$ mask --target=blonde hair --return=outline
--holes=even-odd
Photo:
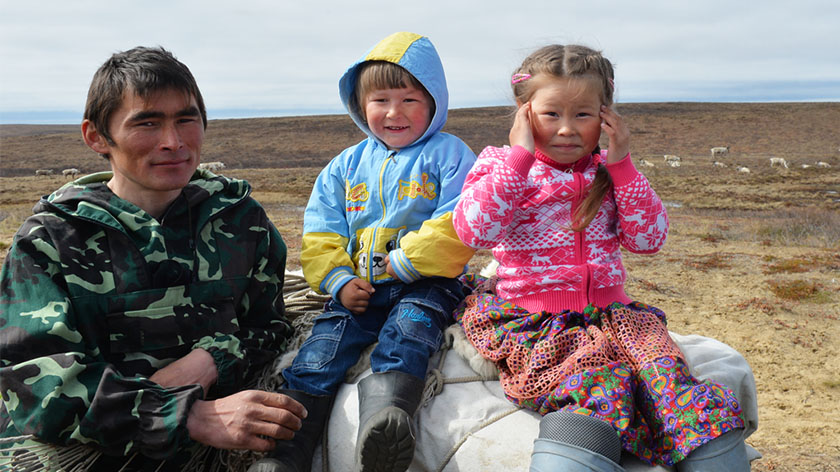
[[[360,65],[358,69],[354,93],[351,98],[351,105],[366,121],[364,102],[366,96],[372,91],[388,89],[413,87],[422,91],[429,98],[430,108],[430,117],[435,114],[435,102],[425,87],[406,69],[396,64],[385,61],[367,61]]]
[[[599,51],[580,45],[550,45],[541,48],[529,55],[514,73],[514,77],[523,77],[522,73],[530,77],[545,74],[560,78],[593,78],[600,84],[599,93],[602,103],[607,106],[612,106],[614,98],[614,72],[612,64]],[[583,231],[596,215],[600,208],[603,199],[612,187],[612,180],[604,165],[599,163],[595,178],[589,187],[587,195],[573,216],[571,229],[578,232]],[[519,104],[527,103],[533,96],[536,91],[535,80],[515,80],[512,84],[514,97]],[[599,146],[592,152],[600,152]]]

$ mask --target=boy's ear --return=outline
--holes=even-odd
[[[109,153],[110,147],[106,138],[100,133],[98,131],[92,121],[86,119],[82,122],[81,127],[82,135],[85,142],[91,149],[100,154],[104,155]]]

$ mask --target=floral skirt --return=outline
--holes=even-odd
[[[508,399],[514,403],[542,414],[561,409],[598,418],[611,424],[619,434],[623,448],[646,462],[670,466],[684,459],[693,449],[733,429],[744,427],[741,407],[730,389],[712,381],[700,381],[691,376],[678,347],[671,339],[666,328],[664,313],[657,308],[637,302],[626,305],[615,303],[603,310],[590,305],[582,312],[532,313],[490,293],[473,293],[455,313],[468,338],[482,356],[494,362],[500,371],[500,381]]]

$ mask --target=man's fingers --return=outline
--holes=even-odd
[[[305,418],[308,414],[304,406],[289,396],[273,392],[268,392],[257,390],[252,390],[255,396],[254,401],[267,407],[271,407],[272,410],[278,410],[283,412],[287,412],[291,415],[299,419]]]

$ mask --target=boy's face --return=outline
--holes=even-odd
[[[376,137],[383,141],[390,150],[398,150],[410,145],[424,134],[430,123],[431,117],[431,99],[425,91],[409,85],[405,88],[399,88],[376,90],[369,92],[365,97],[363,105],[368,126]]]

